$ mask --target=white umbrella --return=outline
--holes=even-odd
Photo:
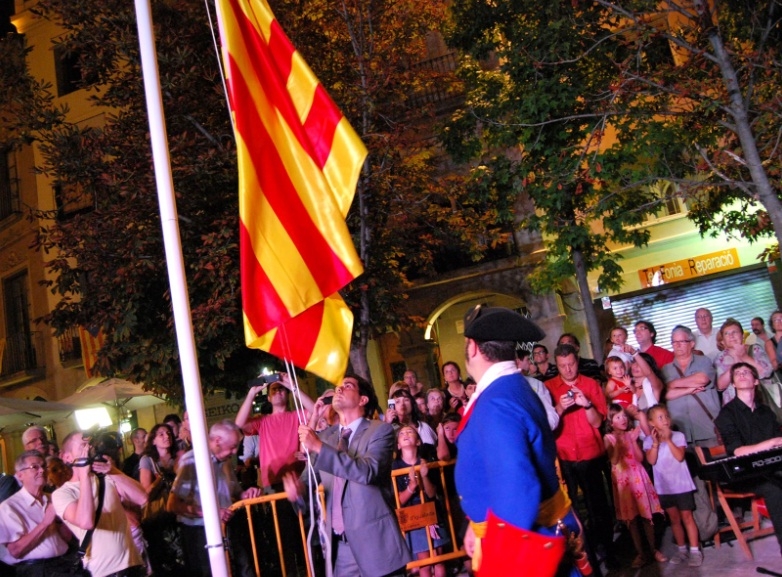
[[[112,378],[103,380],[91,379],[79,387],[75,393],[63,399],[62,402],[74,405],[79,409],[100,406],[112,407],[119,415],[123,409],[130,410],[136,410],[165,402],[163,398],[156,396],[145,390],[140,385],[118,378]]]
[[[9,431],[21,429],[33,424],[42,425],[64,420],[70,416],[77,407],[65,402],[50,402],[0,397],[0,431]]]

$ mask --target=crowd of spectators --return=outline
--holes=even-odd
[[[747,334],[736,319],[727,319],[715,330],[711,313],[703,307],[693,314],[697,330],[678,324],[670,335],[670,349],[659,345],[654,324],[640,319],[633,327],[636,345],[629,345],[626,327],[614,327],[606,336],[604,365],[583,356],[578,338],[570,332],[560,335],[552,352],[542,342],[516,350],[516,368],[542,405],[555,443],[560,478],[583,521],[590,563],[597,573],[601,567],[624,563],[627,555],[615,548],[616,523],[626,525],[633,544],[632,567],[668,560],[652,530],[652,518],[670,522],[677,547],[669,562],[700,566],[703,556],[697,514],[702,483],[691,475],[685,456],[695,448],[725,444],[729,454],[782,447],[777,405],[760,403],[762,381],[775,378],[782,356],[782,312],[771,314],[772,334],[766,332],[763,320],[755,317]],[[302,565],[304,559],[296,512],[308,509],[307,488],[321,482],[326,494],[325,522],[331,542],[318,539],[316,560],[335,559],[338,575],[405,575],[408,561],[429,557],[431,542],[436,553],[461,547],[467,526],[449,468],[443,482],[432,462],[457,460],[456,436],[477,384],[463,377],[458,362],[442,363],[442,383],[427,388],[412,368],[390,387],[385,411],[380,406],[373,387],[361,377],[347,374],[340,385],[313,400],[302,393],[298,410],[293,410],[291,379],[283,374],[278,382],[251,387],[234,421],[222,421],[211,426],[209,440],[221,517],[231,533],[232,502],[265,494],[284,494],[293,506],[277,506],[279,528],[288,570]],[[134,450],[123,461],[116,436],[108,435],[101,459],[93,459],[97,441],[77,431],[64,438],[61,450],[49,441],[45,427],[30,427],[22,437],[25,450],[14,462],[19,491],[0,505],[0,560],[19,577],[73,573],[79,548],[88,545],[83,564],[93,577],[184,574],[210,575],[198,482],[186,419],[170,414],[148,431],[136,428],[129,436]],[[437,502],[438,522],[402,535],[394,509]],[[764,496],[782,546],[782,488],[779,482],[763,482],[749,487]],[[254,573],[243,538],[230,539],[235,575]],[[445,576],[445,564],[420,568],[421,576]],[[446,501],[457,532],[452,541],[443,512]],[[264,392],[268,411],[255,413],[256,401]],[[276,544],[260,542],[258,546],[276,552]],[[404,475],[391,476],[395,469],[408,469]],[[309,455],[313,469],[304,467]]]

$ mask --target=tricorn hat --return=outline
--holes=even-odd
[[[464,324],[464,336],[479,341],[497,341],[536,342],[542,340],[545,336],[544,332],[538,325],[514,311],[503,307],[489,307],[478,305],[472,309],[465,315]]]

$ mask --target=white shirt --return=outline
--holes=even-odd
[[[24,561],[47,559],[61,556],[67,552],[68,545],[59,534],[57,523],[51,524],[38,544],[20,559],[14,558],[7,550],[7,544],[15,542],[31,531],[43,521],[46,506],[49,502],[49,495],[43,494],[40,502],[23,487],[19,491],[0,504],[0,543],[4,546],[0,547],[0,559],[7,564],[11,565]]]
[[[486,390],[493,381],[503,376],[522,373],[516,365],[515,361],[503,361],[491,365],[486,371],[480,380],[476,385],[476,389],[469,401],[464,412],[466,414],[470,407],[476,400],[482,392]],[[540,398],[546,411],[548,423],[552,430],[555,429],[559,421],[559,416],[554,408],[550,394],[544,384],[536,379],[529,377],[523,377],[529,382],[532,389]],[[533,380],[537,385],[533,384]]]
[[[696,338],[695,343],[695,349],[699,350],[713,362],[719,352],[717,345],[717,330],[712,329],[711,333],[707,336],[702,334],[699,330],[692,331]]]
[[[107,475],[105,479],[105,491],[103,509],[98,525],[93,533],[91,543],[83,560],[85,567],[93,577],[102,577],[142,563],[142,560],[133,542],[128,521],[117,489],[111,476]],[[58,515],[62,518],[69,504],[78,502],[81,484],[77,481],[68,481],[52,494],[52,500]],[[86,530],[66,521],[68,527],[80,543],[86,534]],[[98,483],[95,475],[90,476],[93,487],[93,507],[97,509],[98,497]]]

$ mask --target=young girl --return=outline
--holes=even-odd
[[[662,405],[657,405],[650,408],[647,413],[647,419],[651,428],[651,435],[644,440],[644,448],[647,460],[652,465],[656,488],[662,505],[670,520],[673,534],[679,550],[669,561],[674,564],[679,564],[688,559],[687,543],[685,541],[685,530],[690,549],[688,564],[692,566],[700,566],[703,560],[703,555],[699,548],[699,534],[693,515],[695,509],[694,492],[696,488],[685,461],[686,439],[684,433],[671,430],[671,419],[666,407]]]
[[[649,558],[645,553],[641,533],[641,525],[650,550],[657,562],[664,562],[668,560],[661,552],[655,549],[654,532],[652,525],[652,514],[663,512],[657,495],[649,477],[642,465],[643,454],[638,443],[639,428],[631,428],[632,420],[620,405],[612,403],[609,407],[604,441],[611,463],[613,489],[617,520],[627,523],[637,554],[632,564],[632,568],[639,568],[649,563]]]
[[[624,361],[620,358],[616,356],[611,356],[605,362],[605,369],[609,376],[606,388],[606,395],[609,401],[619,405],[625,408],[630,405],[637,405],[638,402],[631,376],[627,372],[627,367]]]
[[[608,352],[608,356],[614,356],[618,357],[628,365],[632,360],[632,348],[627,343],[628,334],[626,328],[619,326],[617,326],[611,329],[609,340],[610,344],[610,351]]]
[[[420,465],[420,477],[427,501],[434,500],[438,491],[429,476],[429,471],[426,463],[423,459],[419,458],[418,449],[421,444],[417,429],[411,426],[402,426],[397,433],[398,456],[391,466],[394,470]],[[429,549],[427,537],[428,529],[432,538],[432,546],[439,555],[441,547],[449,542],[441,527],[436,525],[409,531],[406,535],[408,546],[417,559],[423,559],[429,557]],[[396,480],[400,503],[402,507],[421,504],[419,478],[415,470],[411,468],[408,475],[396,476]],[[445,566],[440,562],[434,566],[434,577],[445,577],[446,573]],[[420,567],[419,576],[424,577],[432,577],[431,566]]]

